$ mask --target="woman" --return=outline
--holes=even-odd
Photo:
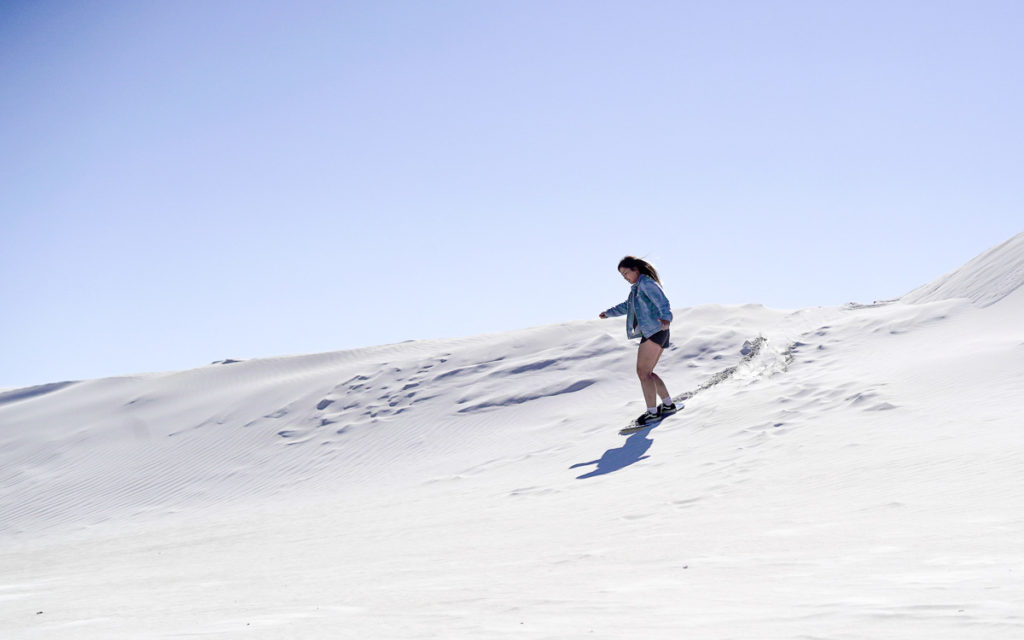
[[[601,313],[600,319],[627,315],[627,337],[632,338],[641,337],[637,360],[637,373],[640,380],[647,409],[635,422],[639,427],[675,413],[677,409],[662,379],[653,371],[664,349],[669,343],[669,327],[673,317],[669,302],[662,289],[657,272],[651,264],[639,258],[628,256],[619,261],[618,269],[623,278],[632,285],[627,300]],[[657,406],[657,395],[663,399],[662,406]]]

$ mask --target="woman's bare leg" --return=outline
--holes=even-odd
[[[637,373],[640,380],[647,408],[657,406],[657,397],[670,398],[669,393],[662,379],[653,371],[663,351],[661,346],[651,341],[646,341],[639,346],[637,362]]]
[[[663,400],[667,399],[671,399],[669,393],[665,384],[658,374],[652,372],[652,375],[655,380],[657,393]]]

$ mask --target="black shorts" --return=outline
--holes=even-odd
[[[670,339],[670,333],[669,329],[664,329],[648,337],[642,337],[641,344],[649,340],[661,346],[663,349],[668,347]]]

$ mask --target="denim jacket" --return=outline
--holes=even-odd
[[[670,304],[660,285],[652,278],[646,275],[641,275],[637,282],[632,286],[627,300],[605,311],[606,316],[611,317],[627,315],[627,338],[634,338],[643,337],[648,338],[662,329],[660,322],[661,319],[671,322],[673,318]]]

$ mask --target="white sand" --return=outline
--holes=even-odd
[[[1006,639],[1024,635],[1024,279],[1024,233],[898,302],[785,311],[753,305],[680,308],[659,371],[678,396],[736,365],[735,375],[690,397],[683,411],[654,429],[623,438],[616,432],[644,409],[633,369],[636,346],[625,339],[621,319],[586,321],[458,340],[414,342],[345,352],[214,365],[190,371],[89,381],[0,394],[0,638],[673,638],[849,638]],[[739,351],[745,339],[767,338],[757,356],[745,361]]]

